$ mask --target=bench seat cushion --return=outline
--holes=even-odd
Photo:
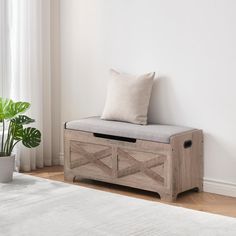
[[[65,123],[65,128],[68,129],[83,131],[87,132],[103,134],[124,137],[158,142],[165,143],[170,143],[170,137],[174,135],[192,130],[195,130],[192,128],[169,125],[154,124],[142,125],[138,125],[129,123],[114,121],[103,120],[98,117],[90,117],[82,119],[72,121]]]

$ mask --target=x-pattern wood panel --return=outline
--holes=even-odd
[[[170,138],[170,143],[162,143],[145,140],[136,140],[136,143],[132,143],[105,139],[94,137],[93,133],[81,131],[65,129],[65,160],[64,165],[65,179],[71,181],[76,177],[94,179],[116,184],[158,192],[163,200],[168,201],[173,201],[179,193],[193,188],[197,188],[202,192],[203,162],[203,135],[201,130],[194,130],[177,134]],[[192,141],[193,145],[185,150],[183,143],[188,140]],[[76,147],[75,143],[80,145],[80,152],[72,150]],[[120,150],[117,154],[117,149],[121,149],[128,154],[124,154]],[[164,163],[158,164],[158,159]]]
[[[104,172],[109,175],[113,174],[112,173],[112,169],[105,164],[99,159],[102,159],[108,157],[112,155],[111,150],[111,148],[107,148],[103,150],[98,151],[94,153],[91,153],[85,150],[80,144],[72,143],[71,146],[71,152],[77,153],[81,155],[81,156],[78,160],[71,162],[70,166],[72,169],[78,167],[86,165],[90,163],[92,163],[94,164]]]
[[[139,161],[137,160],[127,152],[119,148],[118,147],[117,153],[118,151],[118,157],[121,156],[126,158],[126,160],[133,165],[120,170],[118,170],[118,177],[123,177],[134,174],[140,172],[144,173],[147,176],[154,180],[163,184],[164,184],[164,178],[149,168],[155,167],[160,165],[164,165],[166,156],[162,155],[158,155],[158,157],[145,161]]]

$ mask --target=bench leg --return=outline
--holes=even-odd
[[[75,178],[75,176],[74,175],[70,173],[64,172],[64,180],[70,182],[74,182]]]
[[[172,194],[168,194],[164,193],[162,194],[158,194],[160,195],[160,199],[163,201],[168,202],[172,202],[176,200],[177,196],[178,195]]]
[[[200,184],[197,188],[198,193],[199,192],[203,192],[203,184]]]

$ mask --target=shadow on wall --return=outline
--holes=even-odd
[[[166,76],[161,76],[155,78],[152,91],[149,108],[148,115],[148,122],[152,123],[171,124],[176,124],[177,120],[176,119],[176,109],[181,110],[181,106],[178,105],[178,97],[175,90],[170,78]]]

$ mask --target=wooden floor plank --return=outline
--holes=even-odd
[[[236,198],[219,195],[205,192],[199,193],[193,191],[189,191],[180,195],[174,203],[170,203],[173,205],[179,206],[192,209],[224,215],[234,217],[236,217]],[[135,189],[130,188],[126,187],[89,180],[81,180],[74,183],[70,182],[69,183],[110,192],[121,194],[129,196],[148,200],[152,201],[161,202],[156,193]],[[55,166],[53,167],[47,167],[30,172],[26,173],[31,175],[63,182],[64,182],[63,166]]]

